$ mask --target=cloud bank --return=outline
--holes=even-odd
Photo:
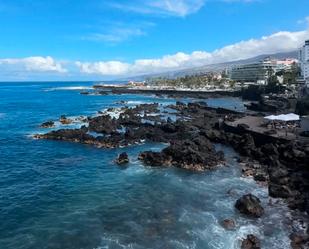
[[[209,64],[218,63],[249,58],[263,54],[269,54],[281,52],[287,52],[295,50],[302,46],[305,40],[309,39],[309,29],[296,32],[281,31],[268,36],[264,36],[258,39],[252,39],[229,45],[211,52],[203,51],[195,51],[191,53],[180,52],[170,55],[166,55],[160,58],[138,59],[130,63],[116,60],[108,61],[97,61],[91,62],[79,61],[61,62],[49,56],[45,57],[40,56],[21,58],[10,58],[0,59],[0,77],[11,72],[17,72],[21,75],[24,74],[29,76],[31,72],[44,75],[48,73],[53,75],[76,76],[103,77],[130,76],[163,72],[201,66]]]
[[[188,54],[181,52],[171,55],[166,55],[161,58],[153,59],[140,59],[136,60],[132,63],[128,63],[119,61],[78,62],[76,62],[76,65],[82,73],[90,74],[109,75],[134,75],[148,73],[164,72],[165,71],[182,69],[210,64],[230,61],[244,59],[264,54],[269,54],[281,52],[286,52],[294,50],[300,47],[309,36],[309,30],[304,30],[306,31],[293,32],[284,31],[278,32],[268,36],[264,36],[259,39],[251,39],[246,41],[242,41],[216,50],[212,52],[200,51],[195,51],[190,54]]]
[[[49,56],[45,57],[37,56],[33,56],[35,57],[18,58],[18,59],[13,58],[4,59],[0,59],[0,66],[5,66],[9,68],[12,67],[16,69],[21,70],[36,72],[49,72],[64,73],[68,71],[62,66],[61,62],[56,62],[53,58]]]

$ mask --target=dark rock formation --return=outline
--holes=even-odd
[[[304,98],[297,101],[296,108],[296,113],[302,116],[309,115],[309,97],[305,98]]]
[[[129,158],[127,153],[126,152],[122,152],[124,153],[121,153],[118,157],[115,162],[119,165],[123,165],[129,163]]]
[[[290,235],[291,243],[291,245],[292,249],[304,249],[309,248],[309,235],[307,234],[308,235],[294,233]]]
[[[142,161],[143,161],[144,164],[149,166],[158,167],[170,166],[171,164],[170,162],[171,158],[167,157],[164,153],[158,152],[146,151],[141,153],[140,152],[138,159]]]
[[[53,128],[54,126],[54,122],[52,121],[48,121],[43,123],[39,126],[42,128]]]
[[[286,110],[290,108],[291,107],[290,104],[289,100],[285,98],[272,96],[268,96],[267,98],[265,97],[262,98],[259,102],[255,103],[255,102],[250,104],[252,105],[247,105],[247,108],[250,110],[265,112],[274,112]]]
[[[234,220],[232,219],[225,219],[222,221],[222,225],[225,229],[230,230],[234,230],[236,226],[236,224]]]
[[[60,123],[65,125],[73,123],[72,122],[72,120],[67,118],[65,115],[62,115],[59,120]]]
[[[164,149],[160,152],[147,152],[141,153],[139,159],[143,161],[146,165],[155,166],[172,166],[176,167],[190,170],[195,171],[202,171],[208,169],[212,169],[223,161],[223,153],[216,152],[214,147],[209,140],[204,137],[196,137],[193,141],[189,140],[173,141],[171,145]]]
[[[261,249],[261,247],[260,240],[255,236],[251,234],[246,236],[248,237],[242,241],[241,245],[241,249]]]
[[[90,119],[89,124],[89,130],[92,131],[99,133],[108,134],[116,133],[117,129],[117,121],[109,115],[104,115],[96,117]]]
[[[264,214],[264,210],[260,203],[260,200],[255,196],[251,194],[247,194],[238,199],[235,205],[236,208],[243,214],[248,215],[248,216],[257,218],[262,216]]]
[[[89,123],[89,128],[70,130],[64,129],[34,136],[37,138],[69,141],[83,143],[105,148],[113,148],[138,143],[142,140],[170,143],[168,147],[159,153],[147,152],[141,154],[140,158],[146,164],[156,166],[173,166],[198,171],[212,168],[221,163],[223,156],[215,151],[212,143],[222,143],[233,147],[242,156],[258,161],[260,166],[256,168],[257,164],[248,163],[243,168],[244,175],[250,176],[258,181],[269,182],[269,192],[272,197],[280,197],[287,198],[288,203],[291,208],[309,212],[309,175],[308,171],[309,159],[309,145],[302,142],[289,142],[262,134],[262,136],[248,131],[246,126],[241,125],[234,130],[228,130],[222,124],[224,120],[232,120],[243,116],[243,114],[227,110],[212,108],[201,102],[186,104],[177,101],[176,105],[171,105],[164,110],[170,112],[170,108],[176,111],[177,121],[174,122],[170,119],[166,121],[159,116],[153,118],[152,113],[159,113],[159,105],[155,103],[139,105],[133,108],[123,107],[119,119],[115,119],[107,115],[89,118],[82,121]],[[68,124],[73,121],[63,116],[61,120],[63,124]],[[103,136],[93,136],[87,132],[100,132]],[[154,122],[148,123],[143,122],[143,117]],[[126,132],[119,132],[120,128]]]

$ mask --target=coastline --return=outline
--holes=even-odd
[[[285,168],[284,164],[291,163],[289,160],[286,162],[274,163],[270,168],[264,166],[272,162],[278,162],[273,156],[279,155],[276,151],[280,148],[285,153],[285,148],[280,145],[277,149],[277,142],[282,143],[282,141],[275,139],[267,144],[253,136],[248,134],[244,128],[238,126],[237,130],[241,135],[217,127],[218,120],[228,115],[232,120],[245,114],[221,108],[211,108],[200,103],[189,103],[186,105],[182,103],[177,103],[176,105],[168,107],[177,111],[181,117],[190,117],[192,121],[180,121],[179,125],[182,125],[182,135],[187,134],[184,138],[178,138],[180,134],[177,132],[176,123],[170,121],[162,120],[160,116],[155,118],[150,115],[146,115],[146,119],[155,123],[145,125],[137,114],[143,111],[145,119],[145,114],[159,113],[155,104],[151,105],[144,104],[136,106],[133,110],[124,107],[123,111],[126,115],[122,117],[122,125],[132,129],[123,135],[115,133],[113,129],[118,126],[117,122],[107,115],[101,120],[100,116],[94,119],[92,127],[96,132],[112,135],[110,139],[102,140],[88,136],[86,128],[77,129],[73,132],[66,130],[61,130],[58,132],[36,136],[36,138],[44,139],[63,140],[95,145],[95,146],[106,148],[125,147],[131,144],[138,143],[142,140],[146,139],[151,141],[172,143],[171,141],[180,141],[183,139],[192,138],[190,129],[198,129],[198,135],[214,143],[218,143],[226,144],[232,147],[244,157],[240,161],[243,165],[243,171],[244,175],[249,176],[261,183],[268,185],[275,181],[275,190],[270,191],[274,197],[287,198],[290,203],[292,210],[298,209],[304,211],[301,207],[303,204],[296,201],[300,196],[291,192],[284,187],[287,192],[285,196],[281,193],[282,189],[278,189],[281,180],[287,177],[286,173],[281,176],[271,176],[276,172],[271,172],[271,168],[279,167],[284,170],[293,171],[291,168]],[[192,165],[183,158],[173,159],[174,153],[162,151],[156,154],[148,152],[139,158],[147,164],[155,166],[166,165],[179,165],[175,167],[197,171],[203,171],[208,169],[210,165],[206,167],[202,166],[199,161]],[[181,143],[174,146],[173,150],[184,150]],[[212,154],[211,150],[205,154],[205,161]],[[117,94],[128,93],[127,91],[117,89]],[[304,149],[297,145],[293,145],[298,152]],[[199,151],[199,144],[191,144],[189,143],[184,146],[196,146]],[[308,224],[307,216],[303,216],[303,220],[304,224]],[[291,151],[291,144],[288,142],[286,150]],[[305,163],[307,159],[301,158],[297,162]],[[140,131],[131,131],[135,127],[141,127]],[[254,160],[257,160],[261,165],[257,166]],[[302,216],[300,213],[296,212],[296,216]],[[207,124],[203,121],[207,116]],[[302,170],[300,165],[297,170]],[[286,179],[283,186],[286,186]],[[143,92],[133,92],[136,93],[145,93]],[[126,141],[122,142],[123,137]],[[186,93],[180,92],[186,96]],[[172,135],[173,131],[177,133]],[[295,196],[289,200],[292,197],[292,193]],[[207,95],[212,93],[206,92]],[[133,93],[130,89],[129,93]],[[305,201],[307,197],[305,194]]]

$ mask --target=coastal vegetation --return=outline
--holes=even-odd
[[[159,86],[169,87],[182,88],[204,88],[208,86],[216,87],[220,88],[224,87],[224,86],[227,82],[231,88],[232,87],[236,84],[235,83],[227,78],[225,71],[218,73],[213,72],[209,73],[193,75],[187,75],[182,77],[172,78],[159,77],[157,78],[148,79],[147,82],[148,85]]]
[[[298,78],[300,75],[300,69],[298,65],[294,62],[291,67],[291,69],[287,70],[282,70],[278,71],[275,75],[281,77],[279,76],[283,77],[283,84],[289,85],[294,84],[296,83]]]

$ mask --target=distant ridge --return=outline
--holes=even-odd
[[[141,76],[135,76],[123,79],[121,80],[131,80],[140,81],[151,78],[163,77],[168,78],[173,78],[182,77],[188,75],[192,75],[210,72],[219,72],[230,66],[235,65],[255,63],[260,61],[267,57],[278,59],[293,58],[297,58],[298,51],[296,50],[297,51],[286,52],[271,54],[265,54],[250,58],[241,60],[226,62],[214,64],[211,64],[199,67],[195,67],[181,70],[171,71],[160,73],[140,75]]]

